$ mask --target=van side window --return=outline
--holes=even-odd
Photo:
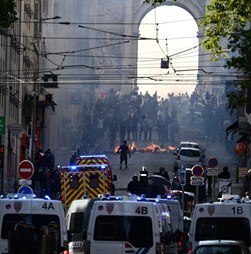
[[[83,229],[84,217],[85,217],[84,212],[75,212],[77,213],[72,213],[71,215],[70,228],[69,228],[72,233],[82,233]]]
[[[245,242],[248,247],[250,246],[250,231],[249,220],[246,218],[221,217],[215,218],[200,218],[197,220],[195,237],[195,241],[210,240],[220,239],[223,240],[241,240]]]
[[[150,217],[136,216],[98,216],[96,219],[94,233],[94,240],[101,241],[120,241],[127,242],[131,243],[134,247],[153,247],[153,236],[152,221]]]

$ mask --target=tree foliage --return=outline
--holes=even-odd
[[[227,58],[226,68],[230,68],[232,67],[238,70],[242,73],[242,80],[236,83],[238,93],[240,98],[236,100],[236,94],[229,94],[229,100],[230,104],[233,103],[237,106],[244,106],[246,102],[246,90],[249,85],[251,78],[251,32],[249,23],[251,20],[251,0],[214,0],[207,7],[205,18],[202,23],[205,27],[205,37],[203,41],[203,47],[212,53],[212,59],[217,61],[221,55]]]
[[[202,46],[212,54],[212,60],[216,61],[221,57],[227,58],[226,64],[225,68],[234,68],[238,70],[242,73],[242,79],[236,83],[236,92],[228,95],[230,104],[236,104],[233,106],[244,106],[246,102],[246,90],[249,85],[250,87],[251,75],[251,30],[250,26],[251,16],[251,0],[212,0],[211,4],[207,5],[205,17],[201,19],[200,23],[205,29],[205,37],[203,41]],[[144,2],[155,4],[165,2],[165,0],[145,0]]]
[[[15,0],[0,0],[0,28],[1,30],[6,29],[8,29],[13,22],[17,20],[16,14],[17,16],[16,9],[16,4]]]

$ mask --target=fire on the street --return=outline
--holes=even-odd
[[[130,144],[128,144],[129,148],[131,152],[154,152],[167,153],[176,149],[176,147],[172,146],[167,146],[166,148],[162,148],[162,147],[156,144],[152,143],[145,147],[141,148],[138,147],[134,141]],[[114,149],[114,153],[118,153],[117,152],[119,148],[119,145],[116,145]]]

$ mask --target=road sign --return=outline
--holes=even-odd
[[[215,157],[211,157],[210,159],[209,157],[208,163],[209,167],[210,167],[214,168],[218,166],[218,161]]]
[[[204,181],[200,181],[192,180],[191,182],[190,180],[190,185],[195,186],[203,186],[204,185]]]
[[[184,169],[180,170],[179,175],[180,184],[182,185],[186,185],[186,170],[182,170]]]
[[[20,194],[27,195],[31,194],[32,196],[33,192],[33,191],[31,187],[27,186],[21,186],[18,190],[18,192],[16,193]]]
[[[219,179],[219,192],[222,194],[231,194],[231,180],[229,179]]]
[[[23,186],[27,186],[32,184],[32,180],[28,179],[19,179],[19,185]]]
[[[204,181],[204,177],[191,176],[190,179],[192,181]]]
[[[0,135],[4,135],[5,134],[6,120],[5,116],[0,116]]]
[[[203,167],[199,165],[195,165],[194,167],[193,165],[192,172],[193,176],[202,176],[204,173],[204,168]]]
[[[18,167],[18,173],[20,177],[20,178],[25,179],[29,179],[33,176],[34,172],[34,167],[32,163],[28,160],[24,160],[21,162],[20,163]]]
[[[14,124],[10,124],[8,127],[9,131],[14,135],[16,135],[20,134],[22,130],[22,126],[18,123],[12,123]]]
[[[218,172],[219,174],[218,169],[218,168],[207,168],[207,176],[218,176]]]

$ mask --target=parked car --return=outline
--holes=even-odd
[[[200,241],[198,246],[196,247],[192,253],[195,254],[214,254],[218,253],[231,254],[250,254],[250,252],[248,248],[244,242],[243,241],[227,240],[211,240],[209,241]]]
[[[179,168],[180,165],[184,165],[187,168],[191,168],[195,165],[201,165],[203,168],[205,165],[205,155],[201,150],[197,148],[187,147],[181,147],[179,150],[173,153],[176,157],[174,161],[174,172],[177,172]]]

